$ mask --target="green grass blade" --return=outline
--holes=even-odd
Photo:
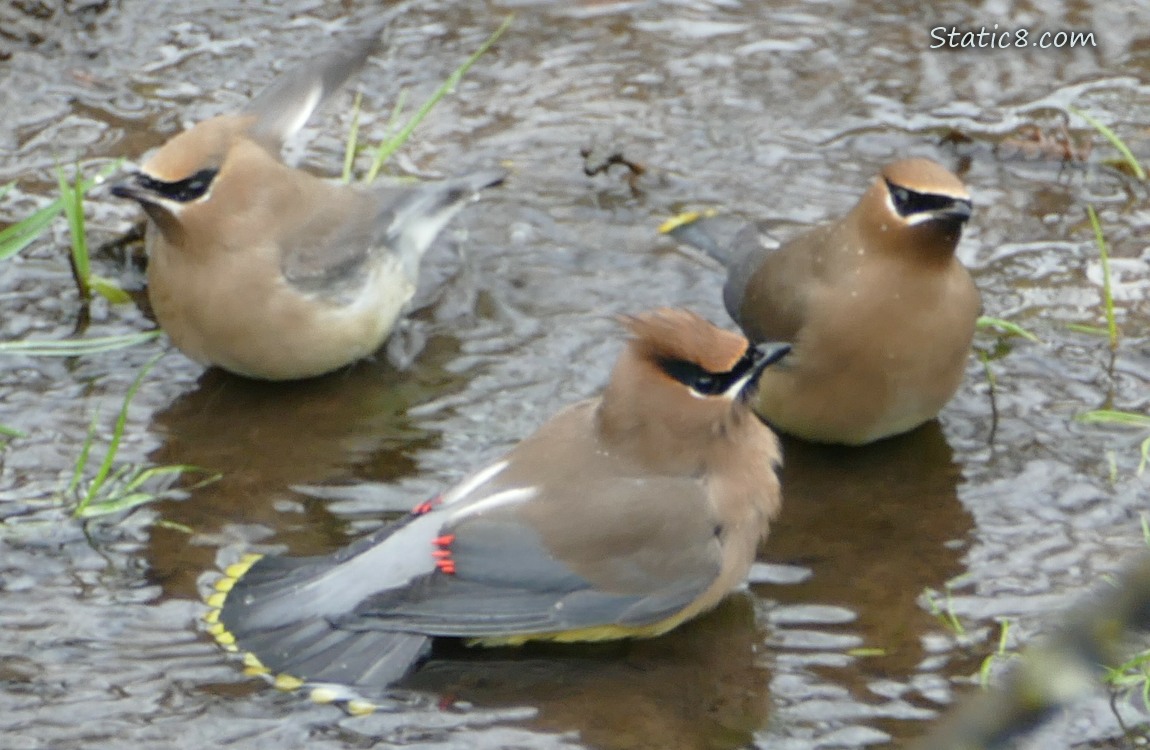
[[[81,480],[89,459],[91,448],[95,439],[97,427],[98,413],[98,408],[93,413],[85,439],[81,446],[81,450],[74,465],[73,472],[64,494],[70,495],[76,490]]]
[[[146,482],[156,477],[174,474],[178,475],[186,468],[193,468],[180,465],[165,465],[163,466],[155,466],[144,469],[136,469],[129,480],[124,485],[123,490],[126,492],[133,492],[138,489]]]
[[[1035,343],[1041,343],[1040,339],[1034,334],[1020,325],[1004,319],[988,316],[980,316],[977,321],[977,327],[981,329],[997,329],[1007,334],[1021,337]]]
[[[850,656],[858,658],[870,658],[887,656],[888,650],[880,647],[860,647],[848,649],[846,653]]]
[[[105,501],[79,507],[74,511],[73,516],[82,519],[89,519],[128,510],[153,501],[157,498],[152,493],[144,492],[137,492],[121,495],[112,500]]]
[[[72,194],[72,204],[69,212],[69,203],[65,200],[65,213],[68,217],[72,238],[72,246],[73,254],[82,260],[83,266],[86,272],[86,279],[90,281],[91,276],[89,248],[87,238],[84,205],[85,192],[81,168],[78,163],[74,168],[75,172]]]
[[[395,104],[389,117],[386,129],[389,132],[397,126],[403,111],[406,106],[406,102],[409,94],[409,89],[405,87],[401,89],[397,97]]]
[[[83,203],[86,192],[95,181],[88,183],[83,181],[80,165],[75,166],[75,183],[64,189],[63,169],[58,169],[61,186],[61,195],[70,230],[72,241],[71,254],[73,271],[82,298],[89,299],[93,290],[114,304],[125,304],[131,302],[131,297],[116,283],[108,279],[92,274],[90,252],[87,236]]]
[[[164,354],[160,353],[155,356],[144,365],[128,389],[120,409],[106,453],[85,495],[74,512],[74,516],[81,516],[97,495],[107,479],[121,442],[126,425],[128,410],[132,399],[140,387],[147,374]]]
[[[15,255],[36,240],[48,225],[53,221],[63,208],[62,202],[58,199],[50,204],[40,209],[21,221],[8,227],[0,232],[0,260],[4,260]]]
[[[383,165],[398,148],[403,145],[417,126],[443,97],[454,90],[465,74],[478,60],[503,34],[510,26],[514,18],[514,13],[507,16],[497,30],[491,34],[483,44],[458,68],[450,76],[416,112],[396,135],[385,141],[378,147],[372,164],[364,181],[369,183],[375,179]]]
[[[1137,654],[1122,664],[1116,667],[1107,667],[1105,668],[1108,673],[1115,673],[1118,675],[1140,669],[1145,666],[1150,666],[1150,651],[1145,651]]]
[[[1141,165],[1122,139],[1103,123],[1086,112],[1073,107],[1068,107],[1069,111],[1083,119],[1097,131],[1119,152],[1130,169],[1139,180],[1146,180],[1146,173]]]
[[[0,199],[2,199],[12,190],[16,183],[13,181],[4,186],[0,187]]]
[[[358,148],[359,121],[361,110],[362,93],[357,92],[354,100],[351,123],[349,129],[345,150],[342,178],[344,184],[350,183],[352,176],[352,171]]]
[[[989,688],[990,678],[991,671],[995,662],[1004,659],[1008,659],[1013,655],[1007,652],[1008,639],[1011,622],[1008,618],[1000,620],[1000,632],[996,651],[986,656],[983,661],[979,673],[981,686],[984,690]]]
[[[1109,337],[1109,331],[1104,327],[1081,324],[1070,323],[1065,325],[1067,329],[1075,332],[1098,336]]]
[[[134,490],[154,477],[170,475],[203,474],[203,479],[184,489],[193,490],[207,485],[219,480],[223,475],[198,466],[187,464],[173,464],[171,465],[155,466],[138,472],[127,486],[128,490]]]
[[[1117,410],[1100,409],[1087,412],[1077,415],[1076,419],[1082,423],[1105,424],[1116,424],[1139,427],[1150,427],[1150,416],[1136,413]]]
[[[75,516],[82,518],[92,518],[130,510],[169,495],[168,492],[153,493],[139,489],[148,481],[157,477],[172,475],[180,476],[186,473],[202,473],[207,476],[188,489],[196,489],[219,479],[221,475],[196,466],[179,464],[150,467],[142,470],[126,467],[131,476],[115,495],[77,509]]]
[[[0,424],[0,436],[8,438],[22,438],[27,437],[27,433],[15,428],[2,424]]]
[[[990,676],[991,670],[996,660],[996,654],[988,654],[982,661],[979,671],[979,685],[984,690],[988,690],[990,685]]]
[[[70,258],[73,277],[82,299],[90,299],[91,291],[89,286],[90,264],[84,225],[82,179],[78,164],[75,168],[75,185],[68,183],[62,167],[57,167],[57,173],[60,198],[69,227],[72,241]]]
[[[16,354],[28,356],[65,357],[83,356],[125,348],[154,340],[162,334],[158,329],[135,333],[113,335],[80,339],[38,340],[0,342],[0,354]]]
[[[0,260],[6,259],[16,254],[33,242],[64,208],[63,195],[51,203],[43,207],[21,221],[8,227],[0,232]],[[123,159],[119,159],[107,165],[91,179],[81,181],[82,191],[85,195],[91,188],[106,177],[122,167]],[[12,188],[11,184],[2,189],[4,194]]]
[[[129,304],[132,300],[131,296],[121,287],[115,282],[104,277],[93,274],[89,278],[89,287],[104,297],[110,302],[114,304]]]
[[[137,469],[132,464],[123,465],[111,472],[105,480],[105,485],[119,485],[124,483],[125,478],[133,473]]]
[[[1096,212],[1093,206],[1088,204],[1086,209],[1095,237],[1095,241],[1100,253],[1103,281],[1103,298],[1109,341],[1111,350],[1117,350],[1119,342],[1119,335],[1114,310],[1109,259],[1109,250]]]
[[[985,352],[979,351],[978,353],[978,357],[982,365],[983,365],[984,373],[988,381],[992,393],[996,385],[996,377],[990,363],[990,358]]]
[[[384,130],[385,133],[392,133],[399,125],[400,118],[406,106],[409,90],[403,87],[398,95]],[[402,142],[391,149],[389,153],[380,155],[385,143],[390,143],[392,139],[386,139],[377,148],[376,155],[368,172],[364,177],[363,183],[368,184],[374,180],[386,160]]]

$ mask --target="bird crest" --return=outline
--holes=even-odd
[[[711,373],[722,373],[731,370],[746,353],[748,344],[745,338],[738,334],[717,328],[695,313],[681,309],[662,308],[633,316],[620,316],[619,321],[633,335],[633,342],[644,356],[654,362],[674,360],[692,363]]]

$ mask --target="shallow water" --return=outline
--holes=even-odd
[[[0,423],[27,433],[0,448],[0,729],[5,747],[366,747],[387,742],[432,747],[813,748],[895,744],[923,732],[934,713],[967,689],[1007,617],[1016,648],[1142,544],[1138,516],[1150,510],[1150,475],[1135,477],[1141,432],[1076,423],[1074,415],[1104,405],[1144,414],[1150,409],[1150,254],[1145,189],[1103,164],[1113,153],[1080,119],[1071,121],[1071,138],[1096,144],[1083,163],[1024,154],[1029,125],[1055,137],[1070,105],[1102,118],[1145,159],[1150,115],[1147,3],[1039,1],[1013,10],[1004,5],[814,2],[513,2],[501,4],[422,3],[396,21],[391,47],[354,84],[364,92],[364,138],[377,138],[401,88],[418,103],[513,9],[513,29],[418,130],[393,164],[397,173],[444,174],[504,161],[514,177],[461,214],[431,253],[415,330],[429,342],[411,369],[399,372],[381,358],[313,382],[271,386],[203,370],[172,349],[149,374],[131,407],[122,461],[194,464],[223,475],[219,481],[120,518],[77,525],[59,500],[94,412],[104,440],[130,382],[166,340],[110,354],[56,360],[0,355]],[[905,154],[929,155],[956,169],[972,188],[977,211],[959,251],[981,287],[986,312],[1031,328],[1041,344],[980,334],[975,346],[993,354],[994,394],[978,361],[940,422],[862,451],[786,444],[785,507],[748,588],[706,617],[653,642],[476,653],[447,645],[409,683],[411,701],[396,710],[356,719],[250,681],[197,628],[200,586],[221,557],[258,547],[304,554],[330,550],[490,460],[562,406],[601,388],[622,339],[610,315],[666,304],[688,306],[725,325],[719,272],[655,233],[660,221],[683,208],[711,207],[766,222],[780,237],[845,210],[880,164]],[[0,10],[0,182],[20,181],[0,206],[4,221],[21,218],[54,195],[55,163],[138,155],[194,120],[236,108],[275,74],[340,29],[370,19],[372,6],[299,1],[255,7],[234,2],[23,5]],[[67,234],[62,221],[18,258],[0,262],[0,339],[60,338],[71,333],[80,308],[66,263]],[[930,50],[929,29],[941,25],[1094,30],[1099,46],[1084,50]],[[1101,323],[1099,261],[1083,208],[1096,204],[1111,245],[1121,345],[1112,356],[1104,340],[1066,327]],[[314,121],[292,151],[316,172],[337,173],[350,111],[350,93]],[[1119,733],[1101,698],[1057,721],[1030,745],[1057,748]],[[140,216],[102,189],[87,203],[94,243],[121,237]],[[152,325],[137,307],[94,304],[87,336],[145,330]],[[588,178],[580,149],[617,150],[646,169],[632,187],[622,166]],[[960,644],[931,612],[924,591],[950,585],[949,606],[971,636]],[[97,272],[139,288],[139,267],[113,252],[97,257]]]

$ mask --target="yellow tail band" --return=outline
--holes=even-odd
[[[666,220],[659,226],[657,231],[662,234],[667,234],[678,228],[695,222],[703,218],[709,218],[717,215],[716,209],[707,209],[700,211],[689,211],[681,213]]]
[[[205,631],[227,652],[241,655],[244,675],[263,677],[277,689],[287,692],[294,692],[309,686],[304,679],[285,673],[273,674],[254,653],[240,650],[235,635],[226,629],[221,619],[221,612],[228,596],[238,582],[263,555],[254,553],[245,555],[237,562],[226,567],[221,578],[214,583],[212,590],[204,599],[209,608],[202,618]],[[375,711],[378,705],[359,697],[348,698],[348,693],[326,686],[315,686],[309,691],[308,696],[314,702],[323,704],[337,703],[349,714],[355,716],[367,715]]]
[[[235,636],[226,629],[220,619],[222,607],[238,579],[243,576],[262,555],[258,554],[247,554],[238,562],[227,567],[223,572],[223,576],[213,585],[212,592],[205,597],[205,602],[209,608],[202,618],[206,630],[223,649],[230,652],[238,652]]]

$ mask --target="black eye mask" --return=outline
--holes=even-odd
[[[694,362],[670,358],[664,358],[659,361],[660,366],[667,375],[702,395],[711,396],[725,393],[740,380],[756,369],[761,370],[779,360],[789,352],[790,347],[785,345],[774,345],[764,352],[764,347],[751,346],[729,371],[718,373],[710,372]]]
[[[901,217],[908,217],[919,214],[940,214],[957,216],[961,214],[969,215],[971,205],[970,201],[945,195],[918,192],[885,180],[896,210]]]
[[[170,182],[161,181],[138,172],[134,178],[139,187],[159,197],[182,203],[192,202],[203,196],[209,189],[214,179],[218,173],[218,169],[203,169],[182,180]]]
[[[748,371],[752,365],[750,358],[744,357],[735,366],[732,370],[724,373],[711,373],[695,363],[676,359],[664,359],[660,361],[660,366],[667,375],[697,392],[704,395],[717,395],[723,393]]]

